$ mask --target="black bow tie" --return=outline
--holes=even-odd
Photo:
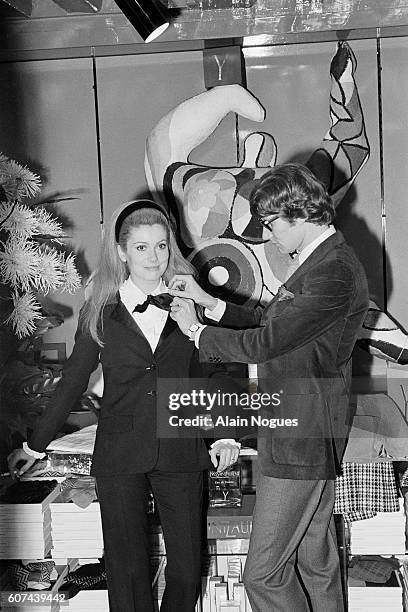
[[[164,310],[170,311],[170,305],[173,299],[173,296],[167,293],[163,293],[158,295],[148,295],[146,300],[141,304],[136,305],[133,312],[137,312],[141,313],[145,312],[148,306],[152,305]]]

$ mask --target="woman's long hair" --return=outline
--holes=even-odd
[[[120,213],[131,203],[127,202],[114,211],[109,227],[105,233],[102,241],[98,265],[91,282],[91,293],[87,300],[81,313],[81,325],[83,330],[89,333],[99,345],[103,347],[103,310],[107,304],[113,302],[120,287],[129,275],[127,264],[120,259],[115,238],[115,232],[116,222]],[[176,241],[174,233],[170,223],[164,214],[154,208],[148,208],[149,202],[145,201],[147,206],[133,212],[124,219],[119,232],[119,244],[125,252],[131,230],[142,225],[152,226],[158,224],[166,229],[169,248],[169,259],[167,268],[163,276],[164,281],[168,282],[175,274],[195,274],[195,269],[182,255]]]

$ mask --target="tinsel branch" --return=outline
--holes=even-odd
[[[44,318],[38,298],[39,294],[46,295],[51,291],[66,291],[73,294],[81,285],[81,280],[75,265],[74,253],[66,254],[60,250],[61,240],[66,237],[60,221],[40,205],[28,207],[22,200],[33,197],[39,193],[41,187],[40,178],[28,169],[0,153],[0,228],[2,232],[2,240],[0,244],[0,281],[11,289],[12,312],[4,322],[12,328],[17,337],[22,338],[35,332],[40,321]]]

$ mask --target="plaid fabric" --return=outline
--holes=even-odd
[[[343,514],[345,520],[350,521],[360,520],[364,518],[370,518],[378,512],[399,512],[399,506],[397,488],[392,462],[378,462],[376,463],[342,463],[342,474],[336,478],[336,499],[334,512]]]
[[[400,483],[401,487],[408,487],[408,467],[404,472],[401,477],[401,479]]]
[[[353,557],[350,561],[348,569],[348,576],[356,579],[376,583],[386,583],[390,578],[394,570],[398,570],[399,566],[399,562],[398,559],[392,558],[386,558],[376,555],[378,556],[365,556]]]

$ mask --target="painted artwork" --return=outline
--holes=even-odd
[[[189,163],[190,153],[211,135],[225,116],[231,112],[260,124],[265,118],[265,110],[261,103],[247,90],[239,85],[226,85],[212,88],[181,103],[158,122],[151,132],[146,142],[145,171],[149,187],[154,196],[165,200],[175,218],[181,245],[198,272],[198,281],[212,295],[241,304],[268,304],[286,278],[291,257],[280,253],[274,243],[267,240],[266,231],[257,219],[250,214],[249,196],[257,180],[278,162],[278,146],[272,135],[261,131],[252,132],[244,139],[242,159],[237,167],[212,167]],[[306,164],[327,187],[336,206],[340,203],[369,158],[370,150],[355,76],[357,63],[351,48],[347,42],[339,42],[330,66],[331,85],[329,99],[330,127]],[[372,301],[359,342],[363,348],[380,357],[402,364],[408,363],[407,335],[390,317]]]

